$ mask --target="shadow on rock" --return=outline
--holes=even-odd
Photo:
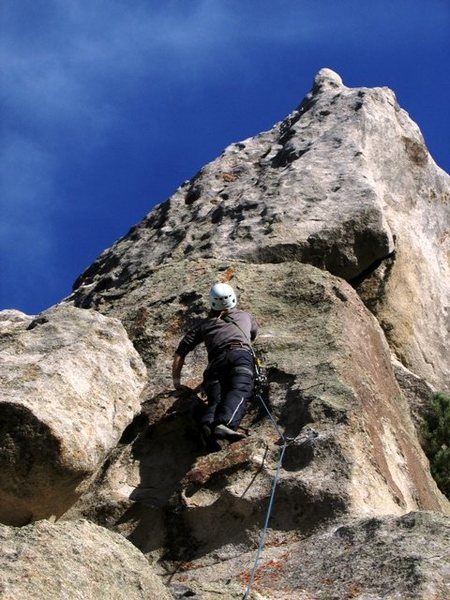
[[[180,490],[181,482],[192,467],[198,457],[206,452],[200,440],[199,420],[202,406],[200,398],[189,390],[174,399],[173,393],[162,393],[143,404],[143,412],[128,426],[121,438],[121,443],[129,443],[135,438],[132,444],[132,459],[139,462],[139,484],[131,493],[130,498],[134,503],[122,516],[117,523],[118,527],[127,523],[133,523],[133,531],[127,538],[142,551],[147,553],[160,547],[165,537],[164,530],[165,514],[168,509],[173,495]]]
[[[60,441],[51,429],[34,415],[32,411],[24,406],[3,402],[0,407],[0,522],[9,525],[20,526],[37,519],[48,518],[53,515],[61,515],[77,498],[77,487],[85,475],[82,471],[78,472],[64,464]]]

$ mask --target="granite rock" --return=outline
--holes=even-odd
[[[75,502],[88,480],[118,441],[123,430],[140,408],[140,394],[146,382],[146,370],[120,322],[95,312],[60,306],[48,310],[33,318],[25,316],[12,320],[10,311],[3,315],[0,343],[0,378],[2,389],[0,405],[0,522],[17,525],[53,515],[59,516]]]
[[[448,571],[445,565],[449,504],[434,484],[411,417],[426,409],[428,389],[448,390],[450,366],[447,357],[450,294],[449,179],[429,155],[420,132],[387,88],[347,88],[338,75],[324,68],[300,106],[270,130],[228,147],[98,258],[76,281],[72,295],[63,302],[119,319],[149,370],[141,412],[124,430],[117,445],[97,468],[88,489],[64,516],[69,522],[83,516],[127,537],[167,579],[175,596],[206,600],[242,597],[263,524],[280,450],[280,430],[288,439],[262,561],[255,581],[254,598],[270,600],[443,599],[448,596]],[[212,281],[229,282],[236,289],[240,306],[252,312],[261,326],[257,347],[267,367],[269,378],[268,404],[279,431],[256,402],[241,423],[248,436],[235,444],[222,443],[209,454],[199,440],[198,419],[202,399],[194,390],[201,380],[207,357],[201,347],[188,356],[182,380],[189,388],[181,395],[172,391],[170,371],[173,353],[182,334],[206,311],[205,297]]]
[[[111,598],[117,600],[147,600],[151,598],[162,600],[171,600],[173,597],[154,573],[141,553],[129,542],[122,537],[92,523],[83,520],[53,524],[44,520],[21,528],[0,526],[0,595],[3,600],[16,600],[23,597],[29,600],[55,599],[74,600],[97,600],[101,598]]]
[[[94,307],[113,301],[119,302],[129,287],[148,277],[155,266],[186,258],[240,259],[250,263],[278,263],[296,260],[322,268],[351,282],[382,325],[392,349],[406,367],[439,389],[448,391],[450,383],[450,367],[446,351],[450,334],[449,304],[450,292],[450,178],[432,161],[418,127],[398,105],[394,93],[386,88],[348,88],[330,69],[323,69],[316,76],[312,90],[296,110],[270,130],[229,146],[218,158],[202,168],[191,180],[186,182],[165,202],[154,209],[123,238],[102,254],[77,280],[72,300],[79,306]]]
[[[255,599],[287,600],[447,600],[450,592],[450,572],[448,564],[448,549],[450,542],[450,522],[441,515],[423,512],[417,513],[413,512],[400,517],[388,516],[352,521],[327,530],[286,546],[273,547],[262,559],[256,571],[253,588]],[[227,598],[240,600],[248,582],[254,556],[248,554],[220,564],[200,567],[195,571],[188,568],[175,577],[172,584],[174,590],[183,589],[185,594],[201,600],[219,600],[224,592],[229,590]]]
[[[208,291],[208,283],[218,277],[231,283],[237,292],[239,305],[252,310],[261,328],[256,345],[268,368],[270,387],[267,401],[280,430],[289,438],[267,538],[269,561],[272,547],[284,547],[344,520],[426,510],[450,514],[449,504],[433,483],[411,419],[408,404],[402,395],[391,366],[391,356],[381,328],[350,285],[327,272],[296,262],[275,265],[207,260],[186,260],[160,267],[121,303],[110,305],[107,312],[121,318],[145,358],[150,372],[141,426],[131,427],[122,439],[124,445],[109,457],[104,470],[65,518],[86,517],[125,535],[147,555],[161,574],[229,561],[256,548],[280,451],[279,435],[258,403],[252,406],[242,425],[249,437],[208,455],[200,444],[197,417],[201,402],[193,391],[177,397],[170,389],[170,359],[180,336],[207,307],[198,290]],[[206,358],[201,348],[187,358],[182,382],[194,389],[200,381]]]

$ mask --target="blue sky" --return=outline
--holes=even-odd
[[[170,196],[181,182],[192,177],[202,165],[216,157],[230,143],[266,130],[296,107],[310,88],[315,72],[326,66],[338,72],[347,86],[388,86],[394,90],[401,105],[419,125],[434,160],[449,172],[449,112],[450,4],[445,0],[133,0],[3,0],[0,6],[1,116],[0,145],[0,308],[16,308],[32,315],[57,302],[70,292],[72,282],[93,260],[158,203]]]

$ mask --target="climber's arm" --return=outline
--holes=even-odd
[[[187,332],[179,344],[175,352],[172,367],[172,375],[174,388],[178,390],[183,389],[186,387],[181,385],[181,372],[184,365],[186,355],[194,349],[199,343],[203,341],[201,329],[200,325],[197,325]]]
[[[173,385],[175,389],[182,389],[181,380],[181,372],[185,361],[185,357],[177,353],[175,353],[172,366],[172,371]]]

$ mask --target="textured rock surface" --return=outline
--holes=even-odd
[[[172,596],[152,571],[142,554],[130,543],[120,536],[86,521],[79,521],[55,524],[43,521],[21,528],[14,528],[0,525],[0,595],[3,600],[25,599],[30,600],[56,599],[73,600],[97,600],[103,598],[119,600],[147,600],[151,598],[161,600],[170,600]]]
[[[344,519],[371,515],[400,514],[419,509],[449,512],[449,506],[432,481],[404,400],[393,375],[389,350],[380,327],[349,284],[317,268],[295,262],[278,265],[263,265],[199,260],[181,262],[158,268],[151,279],[144,282],[120,303],[109,305],[109,313],[121,316],[145,357],[151,374],[145,409],[150,426],[130,446],[116,450],[89,491],[66,517],[85,516],[124,534],[144,552],[162,573],[229,561],[256,548],[280,448],[271,423],[254,407],[244,422],[250,433],[248,439],[206,456],[195,437],[195,397],[176,398],[168,394],[171,353],[183,329],[202,311],[203,303],[197,290],[207,290],[210,281],[220,274],[234,285],[242,307],[251,307],[260,325],[259,348],[269,363],[270,403],[275,418],[287,435],[294,438],[286,453],[267,539],[269,561],[273,548],[284,547]],[[187,358],[185,382],[193,386],[200,380],[205,361],[202,352],[194,353]]]
[[[368,305],[378,317],[393,349],[407,367],[443,391],[450,385],[450,366],[446,351],[450,334],[449,304],[450,292],[450,178],[435,165],[428,153],[418,128],[398,105],[393,93],[387,88],[347,88],[334,72],[324,69],[316,77],[313,89],[295,111],[271,130],[228,147],[219,158],[207,165],[190,181],[181,186],[169,200],[155,209],[126,236],[103,254],[77,281],[74,299],[80,306],[96,306],[119,298],[131,286],[152,275],[150,270],[157,265],[182,258],[239,258],[249,262],[276,263],[295,260],[312,264],[353,282]]]
[[[161,574],[168,575],[176,597],[196,593],[199,600],[241,598],[258,542],[280,447],[270,421],[254,406],[244,422],[249,438],[207,456],[199,445],[195,422],[198,401],[194,395],[176,398],[169,392],[171,356],[181,335],[205,309],[203,298],[213,280],[229,281],[237,290],[242,307],[252,310],[261,325],[258,345],[269,367],[270,406],[280,427],[293,439],[286,453],[256,586],[261,599],[317,599],[446,598],[448,579],[442,560],[444,542],[439,538],[435,560],[430,552],[438,529],[447,527],[448,517],[429,515],[429,533],[419,517],[401,521],[407,511],[430,510],[449,514],[449,503],[436,489],[413,427],[406,396],[414,408],[426,406],[425,389],[448,387],[450,366],[445,351],[449,339],[450,253],[449,179],[430,159],[419,131],[388,89],[347,89],[336,74],[323,69],[300,107],[271,130],[229,147],[107,251],[76,281],[70,302],[120,318],[146,364],[150,375],[144,407],[148,426],[139,429],[137,421],[105,464],[90,489],[66,517],[86,516],[124,534],[145,553]],[[183,382],[193,387],[200,381],[206,358],[200,349],[188,357]],[[344,530],[337,525],[365,516],[376,520],[352,524],[342,553]],[[402,362],[394,362],[396,375],[407,393],[400,390],[391,365],[391,350]],[[414,553],[422,539],[427,548]]]
[[[408,402],[415,427],[421,439],[424,423],[426,417],[429,413],[433,394],[437,392],[430,384],[410,371],[399,361],[394,357],[392,363],[396,379],[404,395]]]
[[[33,319],[9,310],[1,315],[2,330],[0,341],[0,378],[2,389],[0,405],[0,521],[7,524],[21,525],[32,520],[62,514],[79,496],[84,481],[91,476],[117,442],[123,430],[140,408],[140,393],[146,381],[146,369],[118,320],[107,318],[97,313],[69,307],[55,307]]]
[[[10,335],[14,330],[18,330],[22,329],[30,323],[34,318],[19,311],[10,309],[12,310],[8,310],[0,311],[0,334],[5,334]]]
[[[285,547],[271,548],[270,558],[264,557],[256,572],[254,588],[262,599],[291,600],[447,600],[450,594],[450,572],[449,565],[450,523],[444,517],[430,513],[411,513],[401,517],[384,517],[352,522],[316,535]],[[236,560],[190,570],[188,564],[185,571],[176,575],[172,588],[181,592],[190,593],[200,600],[218,600],[225,589],[229,591],[225,598],[240,600],[249,576],[245,563],[252,564],[253,556],[245,555]]]

